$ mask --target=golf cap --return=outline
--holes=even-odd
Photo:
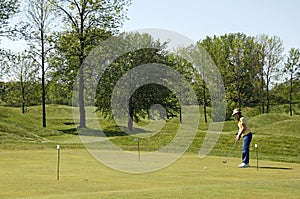
[[[233,116],[236,114],[242,112],[238,109],[234,109],[232,115]]]

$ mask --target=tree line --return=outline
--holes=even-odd
[[[72,98],[73,86],[78,76],[78,105],[80,112],[80,127],[86,127],[85,120],[85,81],[87,77],[82,66],[86,57],[97,46],[110,37],[119,34],[119,29],[126,18],[127,7],[132,3],[128,0],[109,1],[87,0],[28,0],[20,2],[16,0],[5,0],[0,2],[0,36],[15,39],[25,39],[28,45],[28,49],[20,53],[14,53],[1,48],[1,66],[0,78],[8,80],[0,82],[0,90],[1,100],[4,104],[12,106],[21,106],[24,114],[26,106],[42,104],[43,127],[46,127],[46,103],[72,105]],[[227,105],[227,116],[230,117],[231,110],[236,107],[253,106],[260,106],[260,113],[269,113],[272,104],[285,103],[290,103],[290,116],[294,113],[293,104],[300,103],[300,53],[298,48],[292,48],[288,51],[288,55],[284,55],[283,41],[279,37],[265,35],[251,36],[241,33],[232,33],[218,36],[207,37],[198,41],[196,45],[205,49],[217,67],[224,83]],[[119,78],[134,67],[142,64],[153,63],[163,64],[173,68],[183,74],[193,87],[199,102],[204,108],[204,113],[206,121],[206,108],[211,106],[209,91],[204,80],[204,73],[199,73],[192,64],[177,55],[166,50],[167,44],[153,39],[151,35],[134,33],[129,33],[121,37],[122,41],[129,45],[135,45],[140,42],[148,44],[151,48],[125,54],[113,62],[97,86],[97,93],[94,100],[98,110],[107,115],[111,115],[110,99],[113,88]],[[150,84],[138,89],[131,98],[129,107],[131,119],[138,122],[141,117],[147,117],[149,108],[155,104],[162,104],[167,112],[163,117],[172,118],[180,113],[180,105],[173,92],[157,84]],[[9,25],[9,19],[21,11],[27,19],[13,26]],[[130,119],[128,125],[132,125]]]

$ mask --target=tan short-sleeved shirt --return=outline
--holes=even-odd
[[[243,123],[245,128],[246,128],[244,132],[241,134],[244,136],[250,133],[251,131],[246,118],[245,117],[241,117],[238,123],[238,125],[239,129],[243,129],[242,128]]]

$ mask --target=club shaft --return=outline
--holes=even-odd
[[[233,149],[235,148],[237,141],[235,141],[228,154],[226,158],[226,162],[227,160],[230,156],[232,152]]]

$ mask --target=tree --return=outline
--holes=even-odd
[[[191,83],[193,86],[193,88],[196,93],[198,100],[199,104],[203,104],[203,110],[204,120],[206,124],[207,122],[207,113],[208,99],[207,84],[210,85],[207,81],[207,77],[209,73],[207,69],[209,68],[210,64],[210,60],[208,54],[203,48],[200,41],[194,46],[192,45],[186,48],[184,48],[180,50],[180,54],[187,58],[188,58],[191,63],[186,63],[184,67],[182,68],[190,68],[190,70],[186,70],[185,74],[187,75],[184,75],[188,77],[191,76],[187,74],[191,74],[192,79],[188,79]],[[211,45],[206,46],[209,48],[210,46]]]
[[[69,43],[70,47],[72,50],[72,56],[76,58],[78,62],[77,65],[77,72],[79,69],[79,90],[78,94],[80,114],[80,121],[79,128],[86,128],[86,122],[84,98],[84,75],[83,73],[84,69],[82,64],[89,52],[94,46],[95,39],[98,43],[101,35],[104,40],[107,36],[107,34],[101,34],[99,37],[99,30],[103,30],[104,33],[111,32],[117,32],[117,30],[122,24],[126,16],[126,7],[130,4],[130,0],[123,0],[113,1],[105,0],[101,1],[97,0],[96,1],[88,0],[52,0],[53,3],[63,16],[63,21],[66,25],[67,31],[72,36],[72,40],[75,43]]]
[[[0,3],[0,37],[3,36],[9,36],[13,34],[11,33],[16,31],[16,29],[12,29],[9,25],[9,19],[13,16],[18,12],[19,5],[19,1],[17,0],[1,0]]]
[[[110,103],[111,101],[113,92],[120,78],[132,69],[137,66],[150,63],[157,63],[166,64],[166,58],[163,52],[164,46],[157,41],[153,41],[153,38],[147,34],[140,35],[139,33],[130,33],[118,36],[119,40],[118,45],[125,46],[139,46],[139,44],[143,44],[143,46],[147,46],[147,48],[143,48],[137,51],[132,51],[130,50],[112,62],[107,70],[105,71],[100,80],[97,88],[96,103],[98,110],[108,117],[112,116],[112,108]],[[128,114],[128,130],[133,131],[133,121],[137,122],[141,119],[139,118],[148,116],[147,112],[153,104],[165,104],[168,118],[174,115],[173,110],[178,108],[177,104],[170,105],[167,100],[171,93],[164,87],[157,84],[148,84],[138,88],[130,97],[129,102],[129,115],[126,111],[121,116]],[[131,81],[137,84],[132,87],[138,86],[140,76],[132,76]],[[123,105],[121,101],[115,104]],[[147,73],[141,76],[147,76]],[[116,100],[123,100],[121,98]]]
[[[235,90],[233,85],[232,85],[234,81],[232,79],[233,75],[231,73],[231,69],[229,64],[230,54],[230,47],[227,35],[226,35],[219,37],[215,36],[213,37],[209,37],[207,36],[204,40],[200,40],[197,45],[199,45],[206,50],[212,60],[211,62],[214,62],[222,76],[224,82],[224,86],[225,86],[227,91],[232,90],[232,92],[226,92],[225,95],[226,93],[227,104],[228,104],[230,108],[231,106],[235,107],[235,105],[230,105],[235,102],[232,100],[236,94],[235,95]],[[207,67],[204,71],[204,69],[201,70],[206,73],[201,73],[202,78],[204,78],[202,83],[203,89],[203,95],[205,101],[206,101],[205,105],[209,106],[210,97],[207,93],[205,89],[207,85],[204,83],[204,79],[208,79],[209,70]],[[210,59],[206,58],[205,58],[204,62]],[[230,114],[229,110],[227,115],[231,115],[231,112]],[[203,61],[200,61],[199,64],[203,63]],[[205,112],[206,111],[206,107],[204,107]],[[200,67],[202,67],[201,64]],[[200,56],[201,57],[204,55]]]
[[[48,97],[50,97],[52,102],[57,101],[55,100],[62,97],[65,99],[58,100],[62,103],[72,105],[72,94],[79,68],[78,63],[79,63],[79,59],[76,53],[78,46],[77,37],[73,33],[69,31],[64,31],[53,34],[53,38],[56,42],[55,41],[55,46],[53,51],[51,51],[49,60],[51,69],[50,73],[51,81],[48,86],[50,90],[48,90],[49,94]],[[111,36],[111,32],[106,32],[102,29],[95,29],[88,34],[93,35],[91,40],[87,41],[89,47],[88,51],[98,45],[104,40]],[[58,93],[52,93],[58,91],[62,95],[57,97]],[[58,89],[56,86],[60,87],[62,89]]]
[[[275,36],[271,37],[268,36],[263,34],[258,37],[258,41],[260,45],[261,55],[260,59],[261,58],[260,62],[262,67],[261,74],[261,75],[263,86],[262,88],[264,93],[265,90],[265,96],[267,101],[266,104],[266,113],[269,113],[270,109],[270,104],[271,98],[270,93],[269,93],[272,81],[275,77],[276,75],[279,71],[279,65],[281,62],[283,58],[282,54],[284,49],[283,44],[279,37]]]
[[[257,65],[259,73],[260,81],[258,87],[260,86],[260,88],[258,94],[260,98],[261,110],[264,115],[265,111],[266,99],[265,89],[266,91],[265,86],[266,82],[265,81],[265,72],[264,72],[266,60],[266,50],[268,35],[264,34],[257,36],[256,37],[257,48],[258,54],[258,65]]]
[[[30,34],[26,36],[27,41],[29,41],[30,47],[30,51],[35,59],[36,63],[40,64],[42,76],[41,82],[42,90],[42,126],[46,128],[46,94],[45,81],[46,63],[47,55],[51,49],[49,40],[50,32],[50,23],[53,18],[52,15],[53,14],[51,4],[46,0],[28,0],[28,4],[27,17],[29,21],[30,27],[29,32]]]
[[[207,38],[199,42],[209,54],[212,59],[218,68],[218,69],[222,76],[226,90],[226,96],[228,109],[227,114],[227,118],[231,117],[231,111],[233,108],[240,107],[255,100],[255,86],[254,82],[257,81],[258,77],[256,67],[258,65],[256,56],[256,44],[253,37],[240,33],[235,33],[233,34],[226,34],[219,37],[215,36],[212,38],[208,37]]]
[[[180,51],[180,49],[178,49],[176,53],[172,53],[167,55],[167,65],[179,72],[185,77],[188,82],[192,82],[190,83],[193,84],[195,92],[199,90],[198,87],[200,85],[198,81],[194,81],[195,79],[199,80],[195,77],[200,74],[193,75],[196,73],[194,72],[196,72],[191,63],[190,63],[177,54],[181,54]],[[182,112],[182,108],[181,105],[179,111],[180,123],[183,123]],[[186,93],[187,94],[185,97],[185,104],[189,104],[191,103],[188,95],[190,94]],[[185,93],[188,89],[183,89],[182,86],[184,85],[177,85],[182,88],[176,88],[176,90],[180,90],[184,92],[181,93]],[[201,101],[200,92],[197,92],[198,96],[198,101]],[[206,116],[206,112],[204,113],[205,117],[205,121],[207,119]]]
[[[0,38],[3,37],[11,37],[16,30],[15,28],[11,28],[9,25],[9,19],[11,18],[18,12],[19,4],[18,0],[1,0],[0,3]],[[5,66],[7,66],[7,62],[9,61],[9,57],[11,56],[11,53],[6,51],[2,49],[0,49],[0,77],[4,74],[2,74],[5,70]]]
[[[273,102],[275,102],[279,104],[289,104],[290,100],[290,92],[291,88],[290,87],[290,82],[288,78],[285,82],[279,83],[274,86],[270,91],[273,97]],[[292,104],[299,104],[300,102],[300,81],[299,79],[295,77],[292,84],[292,92],[293,90],[292,99]],[[290,113],[290,107],[289,107],[286,112],[289,113]],[[293,109],[293,116],[295,112],[295,109]]]
[[[231,44],[231,58],[230,63],[233,67],[235,79],[236,84],[237,98],[236,100],[239,108],[241,108],[241,92],[242,76],[243,68],[245,67],[243,61],[244,52],[245,50],[244,43],[246,35],[242,35],[238,33],[237,35],[233,35],[231,36],[235,36]]]
[[[70,88],[70,85],[63,82],[56,78],[52,78],[50,82],[48,82],[47,87],[47,102],[48,100],[50,104],[58,104],[72,106],[72,88]]]
[[[178,100],[170,90],[163,86],[158,84],[147,84],[139,88],[138,88],[130,98],[129,105],[129,111],[128,130],[131,131],[133,130],[133,121],[139,122],[141,117],[144,118],[148,116],[149,118],[149,111],[153,106],[160,105],[166,110],[165,115],[163,112],[159,112],[159,118],[168,119],[176,116],[180,109]]]
[[[36,93],[35,93],[37,85],[36,83],[37,79],[36,79],[38,72],[38,67],[35,62],[25,50],[24,52],[18,54],[14,56],[14,59],[10,62],[9,73],[10,74],[8,86],[4,99],[5,102],[11,105],[18,106],[22,106],[22,113],[25,113],[26,106],[36,103]]]
[[[290,110],[289,108],[290,114],[291,117],[293,114],[292,108],[293,98],[293,84],[295,77],[300,71],[300,53],[299,49],[291,48],[289,52],[289,55],[287,61],[283,70],[283,72],[288,74],[289,76],[290,87],[289,90],[289,104]]]

